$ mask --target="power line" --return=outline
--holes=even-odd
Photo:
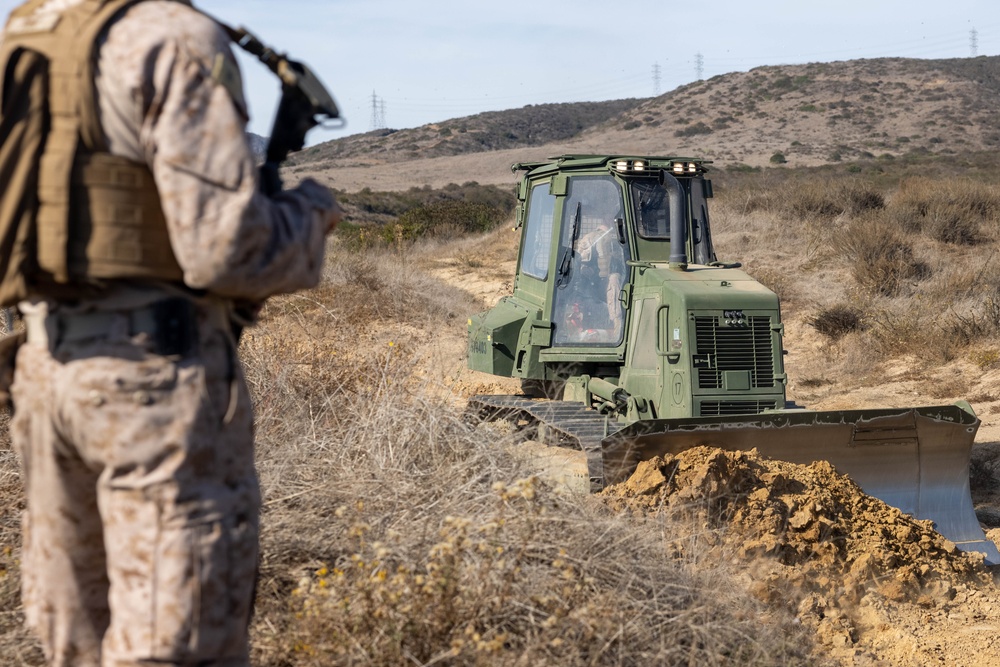
[[[703,80],[704,64],[704,59],[703,54],[699,52],[695,56],[695,60],[696,80]]]
[[[978,31],[973,27],[970,31],[970,54],[973,58],[978,56]]]
[[[661,70],[660,65],[657,61],[655,64],[654,62],[652,73],[653,71],[654,97],[659,96],[661,92]]]

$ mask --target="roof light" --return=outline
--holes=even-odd
[[[616,162],[616,169],[620,172],[624,172],[628,170],[628,165],[627,161],[620,160]]]
[[[697,171],[697,167],[696,163],[691,162],[687,164],[687,169],[689,173],[696,173]]]
[[[633,164],[633,169],[636,171],[644,171],[645,167],[645,166],[644,162],[640,160],[636,160]]]
[[[684,164],[679,162],[675,162],[677,163],[673,163],[672,171],[677,174],[682,174],[684,171]]]

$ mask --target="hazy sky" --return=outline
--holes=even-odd
[[[974,30],[978,55],[1000,55],[1000,4],[995,0],[841,0],[837,2],[790,0],[713,0],[704,3],[657,0],[548,0],[489,2],[465,0],[196,0],[196,5],[229,24],[246,26],[267,44],[309,64],[335,95],[348,124],[340,131],[313,130],[309,144],[372,129],[374,92],[387,127],[406,128],[485,111],[554,102],[590,101],[651,96],[657,91],[653,67],[659,65],[659,93],[697,79],[697,55],[701,53],[703,78],[759,66],[884,57],[939,58],[970,57]],[[241,57],[253,132],[267,135],[278,92],[278,82],[259,63]],[[4,17],[18,1],[0,0]]]

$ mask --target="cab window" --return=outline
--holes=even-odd
[[[522,241],[523,247],[521,265],[522,273],[544,281],[548,275],[548,267],[553,235],[553,220],[556,198],[549,193],[548,181],[532,186],[528,202],[528,216]]]

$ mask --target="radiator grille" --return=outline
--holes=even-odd
[[[776,402],[772,400],[768,401],[705,401],[700,404],[700,416],[722,416],[746,414],[756,414],[766,410],[776,408]]]
[[[769,316],[752,316],[747,319],[748,327],[720,327],[717,316],[696,316],[695,320],[696,332],[696,352],[699,356],[708,355],[710,362],[707,367],[698,368],[699,387],[703,389],[722,389],[724,371],[749,371],[751,388],[770,388],[774,386],[774,366],[772,336]]]

